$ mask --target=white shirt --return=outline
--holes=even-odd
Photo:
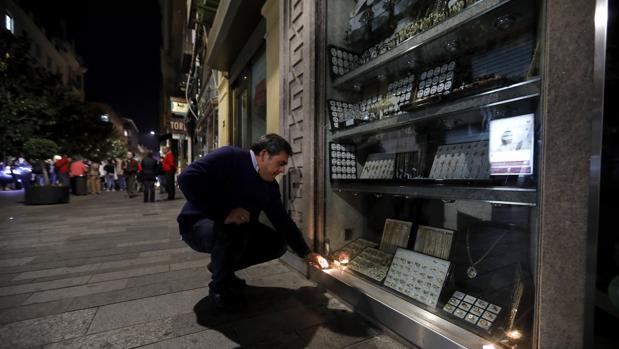
[[[252,163],[257,173],[259,172],[259,167],[257,163],[256,157],[253,151],[251,149],[250,152]]]

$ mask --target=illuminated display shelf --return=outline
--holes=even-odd
[[[460,186],[454,185],[432,184],[400,184],[378,183],[376,184],[368,183],[333,182],[331,188],[335,191],[341,191],[382,195],[391,195],[433,199],[452,200],[469,200],[484,201],[494,203],[533,206],[537,206],[537,190],[532,188],[506,187]]]
[[[444,117],[458,113],[462,113],[490,106],[493,106],[538,97],[540,94],[540,78],[536,77],[522,82],[469,96],[460,98],[446,103],[441,103],[421,109],[408,112],[399,115],[365,123],[358,126],[333,132],[331,136],[331,141],[340,141],[355,137],[367,135],[398,128],[420,122]]]
[[[522,2],[507,0],[484,0],[471,5],[458,14],[444,21],[421,33],[414,35],[391,50],[361,65],[333,81],[333,86],[337,88],[354,88],[354,85],[362,85],[375,82],[377,76],[395,76],[415,68],[415,62],[430,62],[443,55],[447,44],[455,43],[462,48],[472,45],[478,45],[497,38],[504,34],[495,24],[498,18],[515,13],[519,13],[519,18],[507,32],[530,26],[534,19],[531,11],[526,11],[529,6],[523,6]],[[487,34],[493,30],[492,36]]]

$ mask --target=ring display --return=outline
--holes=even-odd
[[[493,326],[497,319],[502,307],[495,305],[471,295],[465,294],[459,291],[455,291],[453,295],[443,307],[442,309],[447,313],[454,315],[459,318],[464,319],[468,322],[487,331]],[[460,311],[456,315],[456,309]]]

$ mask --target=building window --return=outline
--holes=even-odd
[[[6,13],[5,16],[5,28],[12,33],[15,34],[14,21],[13,17],[10,14]]]

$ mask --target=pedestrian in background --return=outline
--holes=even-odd
[[[138,171],[138,162],[134,158],[134,154],[131,152],[127,152],[127,159],[125,160],[125,164],[124,169],[125,167],[125,176],[127,184],[127,192],[129,198],[133,198],[136,194],[135,195],[136,185],[136,175]]]
[[[125,191],[126,189],[126,179],[124,173],[124,163],[121,158],[116,158],[115,160],[116,170],[116,174],[118,185],[120,191]]]
[[[69,174],[71,179],[71,183],[73,190],[73,194],[78,195],[87,195],[88,191],[85,178],[88,168],[84,163],[80,156],[76,156],[75,161],[71,162],[70,167]]]
[[[158,167],[158,163],[153,157],[152,151],[147,151],[146,155],[141,162],[141,175],[142,183],[144,190],[144,202],[155,202],[155,188],[154,186]]]
[[[106,191],[114,191],[114,185],[115,167],[113,161],[111,159],[106,162],[104,166],[105,174],[105,187]]]
[[[175,181],[176,165],[174,155],[171,151],[169,147],[165,146],[162,149],[164,154],[164,158],[162,163],[162,167],[165,174],[166,190],[168,194],[167,200],[175,200]]]
[[[70,159],[67,154],[63,154],[61,158],[57,160],[54,164],[60,183],[65,186],[70,187],[70,178],[69,171]]]
[[[100,167],[99,163],[95,161],[91,161],[89,166],[88,173],[87,183],[89,194],[97,194],[97,195],[101,193],[101,187],[100,174],[99,167]]]

